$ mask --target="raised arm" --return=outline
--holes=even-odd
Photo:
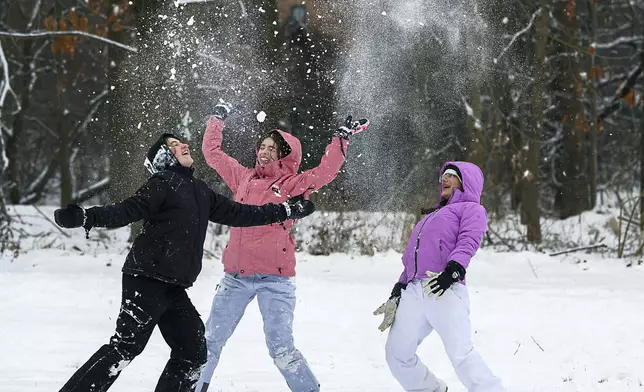
[[[300,194],[306,192],[311,192],[319,189],[333,180],[338,174],[340,169],[346,158],[349,138],[353,135],[367,130],[371,123],[366,119],[353,121],[352,116],[348,116],[345,121],[344,125],[340,126],[334,133],[331,142],[327,147],[319,165],[298,175],[291,177],[284,182],[281,186],[291,194]]]
[[[202,147],[202,151],[207,164],[211,167],[216,170],[226,184],[233,192],[237,191],[241,179],[250,169],[244,167],[236,160],[223,152],[221,148],[222,144],[224,121],[211,116],[208,121],[207,127],[203,138]]]
[[[340,137],[333,137],[330,143],[326,148],[324,153],[318,166],[286,179],[283,183],[281,187],[287,191],[290,195],[301,194],[307,191],[314,191],[319,189],[330,182],[337,177],[340,169],[345,161],[345,157],[347,152],[348,140],[341,139]]]

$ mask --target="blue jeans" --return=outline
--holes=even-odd
[[[206,392],[220,358],[222,349],[240,321],[248,304],[257,296],[260,311],[263,319],[265,337],[269,353],[291,391],[298,392],[316,392],[320,390],[319,384],[301,353],[295,348],[292,328],[296,298],[294,285],[289,278],[273,275],[258,274],[249,276],[227,273],[222,279],[213,301],[210,315],[206,324],[206,339],[208,354],[208,361],[197,384],[196,392]]]

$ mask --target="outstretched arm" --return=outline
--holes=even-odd
[[[281,222],[288,219],[300,219],[311,214],[315,209],[314,205],[310,200],[305,200],[301,195],[290,199],[283,203],[279,204],[268,203],[261,206],[243,204],[233,201],[222,195],[210,190],[211,196],[211,203],[209,220],[213,222],[235,227],[241,227],[258,226]]]
[[[115,203],[103,206],[92,207],[86,210],[75,204],[70,204],[63,208],[55,210],[54,215],[56,223],[61,227],[70,228],[84,227],[88,237],[90,228],[95,226],[102,227],[115,228],[122,227],[150,216],[158,211],[165,198],[167,186],[163,180],[153,177],[132,196],[119,203]]]
[[[157,212],[165,199],[167,189],[167,185],[162,179],[155,177],[151,177],[135,194],[119,203],[114,203],[103,206],[89,208],[86,212],[87,216],[87,222],[91,226],[113,228],[122,227],[139,220],[146,219]]]

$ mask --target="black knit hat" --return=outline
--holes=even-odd
[[[146,157],[144,164],[148,171],[153,174],[157,172],[162,171],[173,165],[178,165],[179,163],[168,147],[166,142],[168,138],[174,138],[181,141],[181,138],[169,133],[164,133],[152,145],[148,151]]]

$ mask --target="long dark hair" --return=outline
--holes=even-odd
[[[441,197],[440,203],[436,206],[421,208],[421,215],[425,215],[430,213],[439,209],[447,204],[448,200]]]
[[[256,144],[256,150],[258,151],[263,141],[267,138],[271,138],[275,142],[277,149],[278,159],[282,159],[291,153],[291,148],[279,132],[278,130],[274,129],[260,136],[260,137]]]

